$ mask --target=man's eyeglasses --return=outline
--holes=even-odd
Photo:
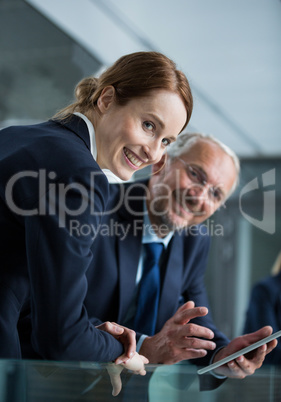
[[[225,208],[224,201],[224,195],[219,187],[215,187],[210,184],[207,182],[205,173],[198,167],[194,165],[190,164],[186,162],[182,159],[180,158],[176,158],[180,161],[185,165],[186,171],[189,178],[197,187],[201,187],[207,195],[209,201],[217,208],[221,207]]]

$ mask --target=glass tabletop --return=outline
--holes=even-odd
[[[121,375],[122,381],[122,390],[117,397],[112,397],[112,388],[106,364],[83,362],[59,362],[20,360],[0,360],[0,402],[46,402],[121,401],[175,402],[179,401],[206,402],[281,402],[281,367],[265,366],[260,369],[253,375],[242,380],[228,379],[216,389],[200,391],[202,376],[197,376],[197,367],[187,362],[173,365],[146,365],[147,372],[146,376],[135,375],[124,369]]]

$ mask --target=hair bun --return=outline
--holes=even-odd
[[[98,85],[98,79],[94,77],[87,77],[83,79],[77,84],[77,85],[75,89],[75,94],[77,101],[82,103],[87,99],[94,93]]]

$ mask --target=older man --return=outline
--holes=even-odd
[[[237,185],[239,173],[239,161],[235,154],[226,146],[213,138],[199,134],[182,134],[174,145],[170,146],[166,163],[160,162],[154,166],[149,180],[123,184],[113,184],[111,188],[111,200],[108,206],[108,212],[95,236],[95,244],[99,246],[93,251],[93,267],[100,267],[88,270],[88,281],[89,287],[85,303],[88,312],[96,323],[107,320],[115,321],[136,331],[140,353],[146,356],[151,363],[171,364],[188,359],[201,366],[217,361],[246,346],[270,334],[273,330],[269,327],[265,327],[254,333],[230,341],[215,327],[208,309],[208,303],[204,283],[204,277],[209,247],[208,226],[201,224],[224,204]],[[221,376],[242,378],[252,373],[261,366],[266,354],[276,346],[276,340],[257,349],[250,357],[243,356],[217,369],[215,376]],[[162,248],[157,274],[146,274],[146,244],[152,242],[160,243]],[[148,309],[145,305],[148,298]]]

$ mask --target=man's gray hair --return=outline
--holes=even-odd
[[[238,185],[239,181],[240,168],[240,164],[238,156],[229,147],[219,140],[213,136],[201,133],[183,133],[179,135],[176,141],[167,148],[167,152],[170,158],[174,159],[181,156],[194,144],[200,141],[209,141],[215,144],[221,148],[226,154],[230,156],[234,164],[236,172],[236,178],[234,183],[232,187],[227,195],[227,198],[234,192]]]

